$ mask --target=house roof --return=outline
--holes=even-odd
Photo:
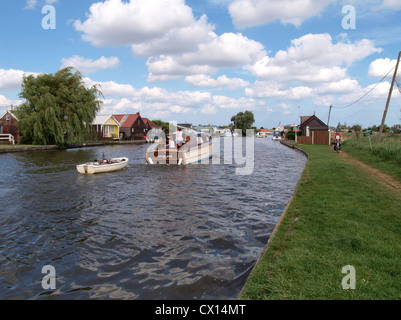
[[[6,117],[7,113],[11,115],[14,119],[18,121],[18,119],[12,111],[8,110],[5,110],[7,111],[3,113],[0,117],[1,120],[5,115]]]
[[[140,118],[140,114],[138,113],[136,114],[132,114],[114,115],[114,116],[117,120],[117,121],[121,122],[121,127],[124,128],[132,128],[135,122]]]
[[[313,121],[314,120],[319,121],[317,122],[321,124],[321,127],[327,127],[327,126],[324,122],[314,115],[312,116],[301,116],[301,125],[299,126],[304,126]]]
[[[161,126],[157,125],[147,118],[142,118],[143,122],[144,120],[145,125],[148,125],[148,123],[150,127],[153,128],[161,128]]]
[[[119,121],[112,115],[97,115],[92,124],[95,125],[103,125],[111,118],[115,120],[118,125],[120,125]]]

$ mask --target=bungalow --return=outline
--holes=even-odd
[[[302,116],[301,119],[300,129],[302,132],[302,136],[296,137],[298,143],[303,144],[330,144],[330,135],[328,126],[322,121],[314,115],[312,116]]]
[[[266,137],[267,135],[271,135],[272,133],[269,129],[265,129],[263,128],[257,133],[257,137]]]
[[[114,115],[114,116],[120,124],[120,138],[126,140],[143,140],[148,130],[147,124],[145,122],[139,112],[135,114],[126,114]]]
[[[18,121],[17,117],[14,115],[12,111],[8,110],[6,110],[6,112],[1,115],[0,116],[0,135],[4,135],[0,141],[0,143],[8,143],[6,144],[12,143],[13,140],[15,143],[19,143],[20,139],[20,134],[19,130],[18,125],[17,126]],[[11,135],[12,137],[8,136]]]
[[[96,132],[99,139],[102,140],[115,139],[119,139],[120,131],[120,124],[113,115],[98,115],[95,119],[92,124]]]

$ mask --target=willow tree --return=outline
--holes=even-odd
[[[69,143],[82,141],[92,133],[92,123],[103,103],[97,98],[103,95],[97,86],[86,87],[80,73],[69,67],[60,70],[54,74],[41,74],[35,77],[34,75],[24,76],[20,96],[24,101],[15,111],[19,121],[19,126],[22,133],[24,143],[44,145],[53,145],[64,146]]]
[[[245,134],[246,136],[246,130],[248,129],[252,129],[252,126],[255,121],[253,112],[249,111],[244,111],[246,112],[240,112],[236,115],[231,118],[231,122],[233,123],[234,129],[241,129],[244,136]]]

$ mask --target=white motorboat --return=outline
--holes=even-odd
[[[273,140],[282,140],[282,135],[280,131],[274,131],[273,136]]]
[[[78,172],[84,174],[94,174],[99,173],[112,172],[124,169],[128,164],[129,159],[125,157],[120,157],[122,158],[105,159],[97,161],[85,163],[86,164],[77,165],[76,167]]]
[[[145,162],[148,164],[167,164],[186,165],[198,163],[211,158],[213,151],[213,144],[214,142],[212,137],[209,133],[201,132],[184,132],[183,135],[184,141],[189,141],[178,148],[174,140],[174,136],[170,135],[170,141],[169,146],[162,142],[158,144],[155,144],[148,149],[145,156]]]

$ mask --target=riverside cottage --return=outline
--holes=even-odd
[[[0,116],[0,144],[13,144],[13,142],[18,143],[19,143],[20,139],[20,134],[18,126],[18,120],[16,116],[11,112],[13,111],[6,110],[6,112],[1,115]]]
[[[120,140],[143,140],[146,135],[147,131],[147,126],[139,112],[135,114],[126,114],[114,115],[114,116],[120,124]]]
[[[296,136],[296,142],[300,144],[325,144],[330,145],[330,134],[328,126],[322,121],[314,115],[312,116],[302,116],[301,119],[300,129],[302,132],[302,136]]]
[[[98,115],[95,119],[92,124],[94,128],[99,139],[100,140],[118,140],[120,135],[120,124],[113,115]]]

